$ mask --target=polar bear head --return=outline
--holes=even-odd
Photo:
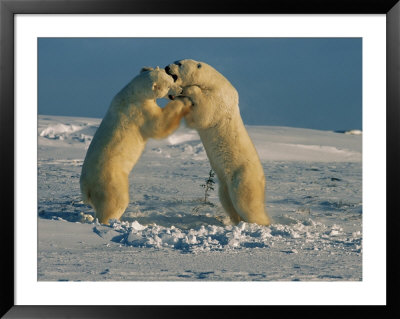
[[[234,116],[239,115],[238,98],[238,94],[236,90],[228,80],[224,76],[211,66],[206,63],[188,59],[183,59],[175,62],[165,67],[166,73],[170,75],[174,82],[183,88],[182,96],[186,96],[190,98],[193,104],[193,108],[185,118],[186,122],[190,127],[198,129],[205,129],[222,123]]]
[[[169,96],[170,99],[174,99],[175,96],[181,94],[182,90],[181,86],[174,82],[173,78],[166,73],[164,69],[157,67],[154,69],[150,67],[143,67],[140,73],[134,80],[134,93],[136,96],[140,96],[145,99],[157,99]]]
[[[229,82],[219,72],[209,65],[205,63],[189,59],[185,59],[183,60],[179,60],[165,67],[165,71],[173,78],[175,82],[183,87],[196,85],[203,89],[209,89],[215,86],[221,87],[221,83]]]

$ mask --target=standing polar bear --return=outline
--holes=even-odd
[[[119,219],[127,208],[129,201],[129,188],[128,175],[142,154],[148,138],[163,138],[170,134],[178,127],[183,116],[190,110],[191,102],[186,98],[179,98],[168,103],[163,109],[156,104],[156,99],[164,97],[168,95],[173,96],[180,94],[182,90],[164,70],[157,67],[156,69],[146,68],[118,93],[112,101],[108,111],[95,134],[87,152],[83,165],[80,180],[80,186],[84,201],[93,207],[100,222],[108,225],[109,219]]]
[[[204,146],[211,165],[219,178],[219,197],[223,207],[235,224],[242,221],[264,225],[270,225],[270,220],[265,210],[265,181],[264,172],[255,148],[246,130],[240,115],[238,103],[238,92],[226,78],[207,63],[186,59],[169,64],[165,69],[168,74],[172,76],[175,82],[183,88],[182,96],[189,97],[193,105],[189,113],[184,117],[188,126],[197,130]]]

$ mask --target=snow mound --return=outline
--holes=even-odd
[[[91,141],[98,127],[97,125],[90,125],[89,123],[75,124],[71,124],[55,123],[48,126],[40,131],[39,136],[48,139],[64,141],[65,140],[71,140],[79,142],[86,143]]]
[[[63,137],[70,134],[75,132],[81,130],[81,127],[79,126],[69,124],[69,125],[59,123],[57,124],[48,126],[48,127],[40,132],[40,136],[43,137],[54,139],[64,139],[61,137]]]
[[[354,129],[352,130],[339,130],[334,132],[337,133],[342,133],[348,135],[362,135],[362,131],[360,130]]]
[[[154,248],[160,249],[168,248],[188,253],[192,253],[212,251],[224,251],[236,249],[257,248],[267,249],[274,245],[278,246],[283,244],[284,249],[292,242],[302,240],[304,243],[301,249],[310,250],[326,250],[331,246],[349,249],[357,253],[361,253],[361,233],[346,233],[339,225],[327,226],[309,219],[298,221],[294,225],[274,224],[269,227],[241,222],[236,226],[229,226],[203,225],[195,229],[181,229],[174,226],[164,227],[156,224],[148,225],[142,225],[136,221],[132,223],[114,220],[107,226],[97,224],[92,230],[103,238],[108,238],[112,241],[128,246]],[[298,253],[298,251],[290,250],[284,250],[285,253]]]
[[[362,135],[362,131],[360,130],[348,130],[350,131],[346,131],[343,133],[350,135]]]
[[[192,130],[191,130],[187,132],[183,132],[179,130],[167,138],[167,142],[172,145],[180,144],[188,141],[199,140],[199,137],[196,131]]]

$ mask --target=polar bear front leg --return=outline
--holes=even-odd
[[[171,134],[179,127],[181,119],[189,112],[192,105],[191,101],[187,98],[183,97],[180,97],[170,102],[164,107],[156,118],[153,118],[149,124],[150,128],[148,131],[148,137],[161,139],[166,137]]]
[[[199,105],[200,105],[204,102],[203,99],[203,93],[199,86],[193,85],[191,86],[183,87],[182,96],[189,98],[192,103],[192,107],[190,111],[185,116],[185,121],[188,127],[198,129],[199,127],[198,122],[201,121],[202,116],[199,116],[199,113],[203,113],[204,111],[200,109],[199,111],[198,106]]]

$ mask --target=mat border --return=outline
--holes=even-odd
[[[245,5],[233,1],[228,7],[225,2],[202,0],[202,8],[195,8],[194,2],[171,0],[166,1],[158,0],[53,0],[49,1],[23,0],[0,0],[0,144],[2,152],[0,159],[0,179],[5,186],[1,193],[4,218],[10,226],[1,233],[1,243],[8,243],[2,248],[1,276],[1,303],[0,314],[6,318],[136,318],[182,317],[188,315],[192,317],[225,317],[230,313],[247,317],[250,311],[265,310],[256,308],[269,307],[268,311],[280,315],[290,313],[312,317],[328,310],[330,315],[345,317],[352,317],[364,314],[388,317],[399,313],[394,294],[400,282],[394,271],[394,253],[397,249],[394,235],[396,224],[397,195],[397,182],[400,178],[397,166],[400,161],[399,147],[400,125],[400,69],[399,65],[400,49],[400,0],[349,0],[345,1],[335,0],[278,0],[259,2],[247,0]],[[382,14],[386,14],[387,65],[386,69],[387,79],[387,138],[386,142],[387,150],[387,239],[387,306],[311,306],[285,306],[64,306],[15,306],[14,267],[14,199],[15,176],[14,137],[14,14]]]

